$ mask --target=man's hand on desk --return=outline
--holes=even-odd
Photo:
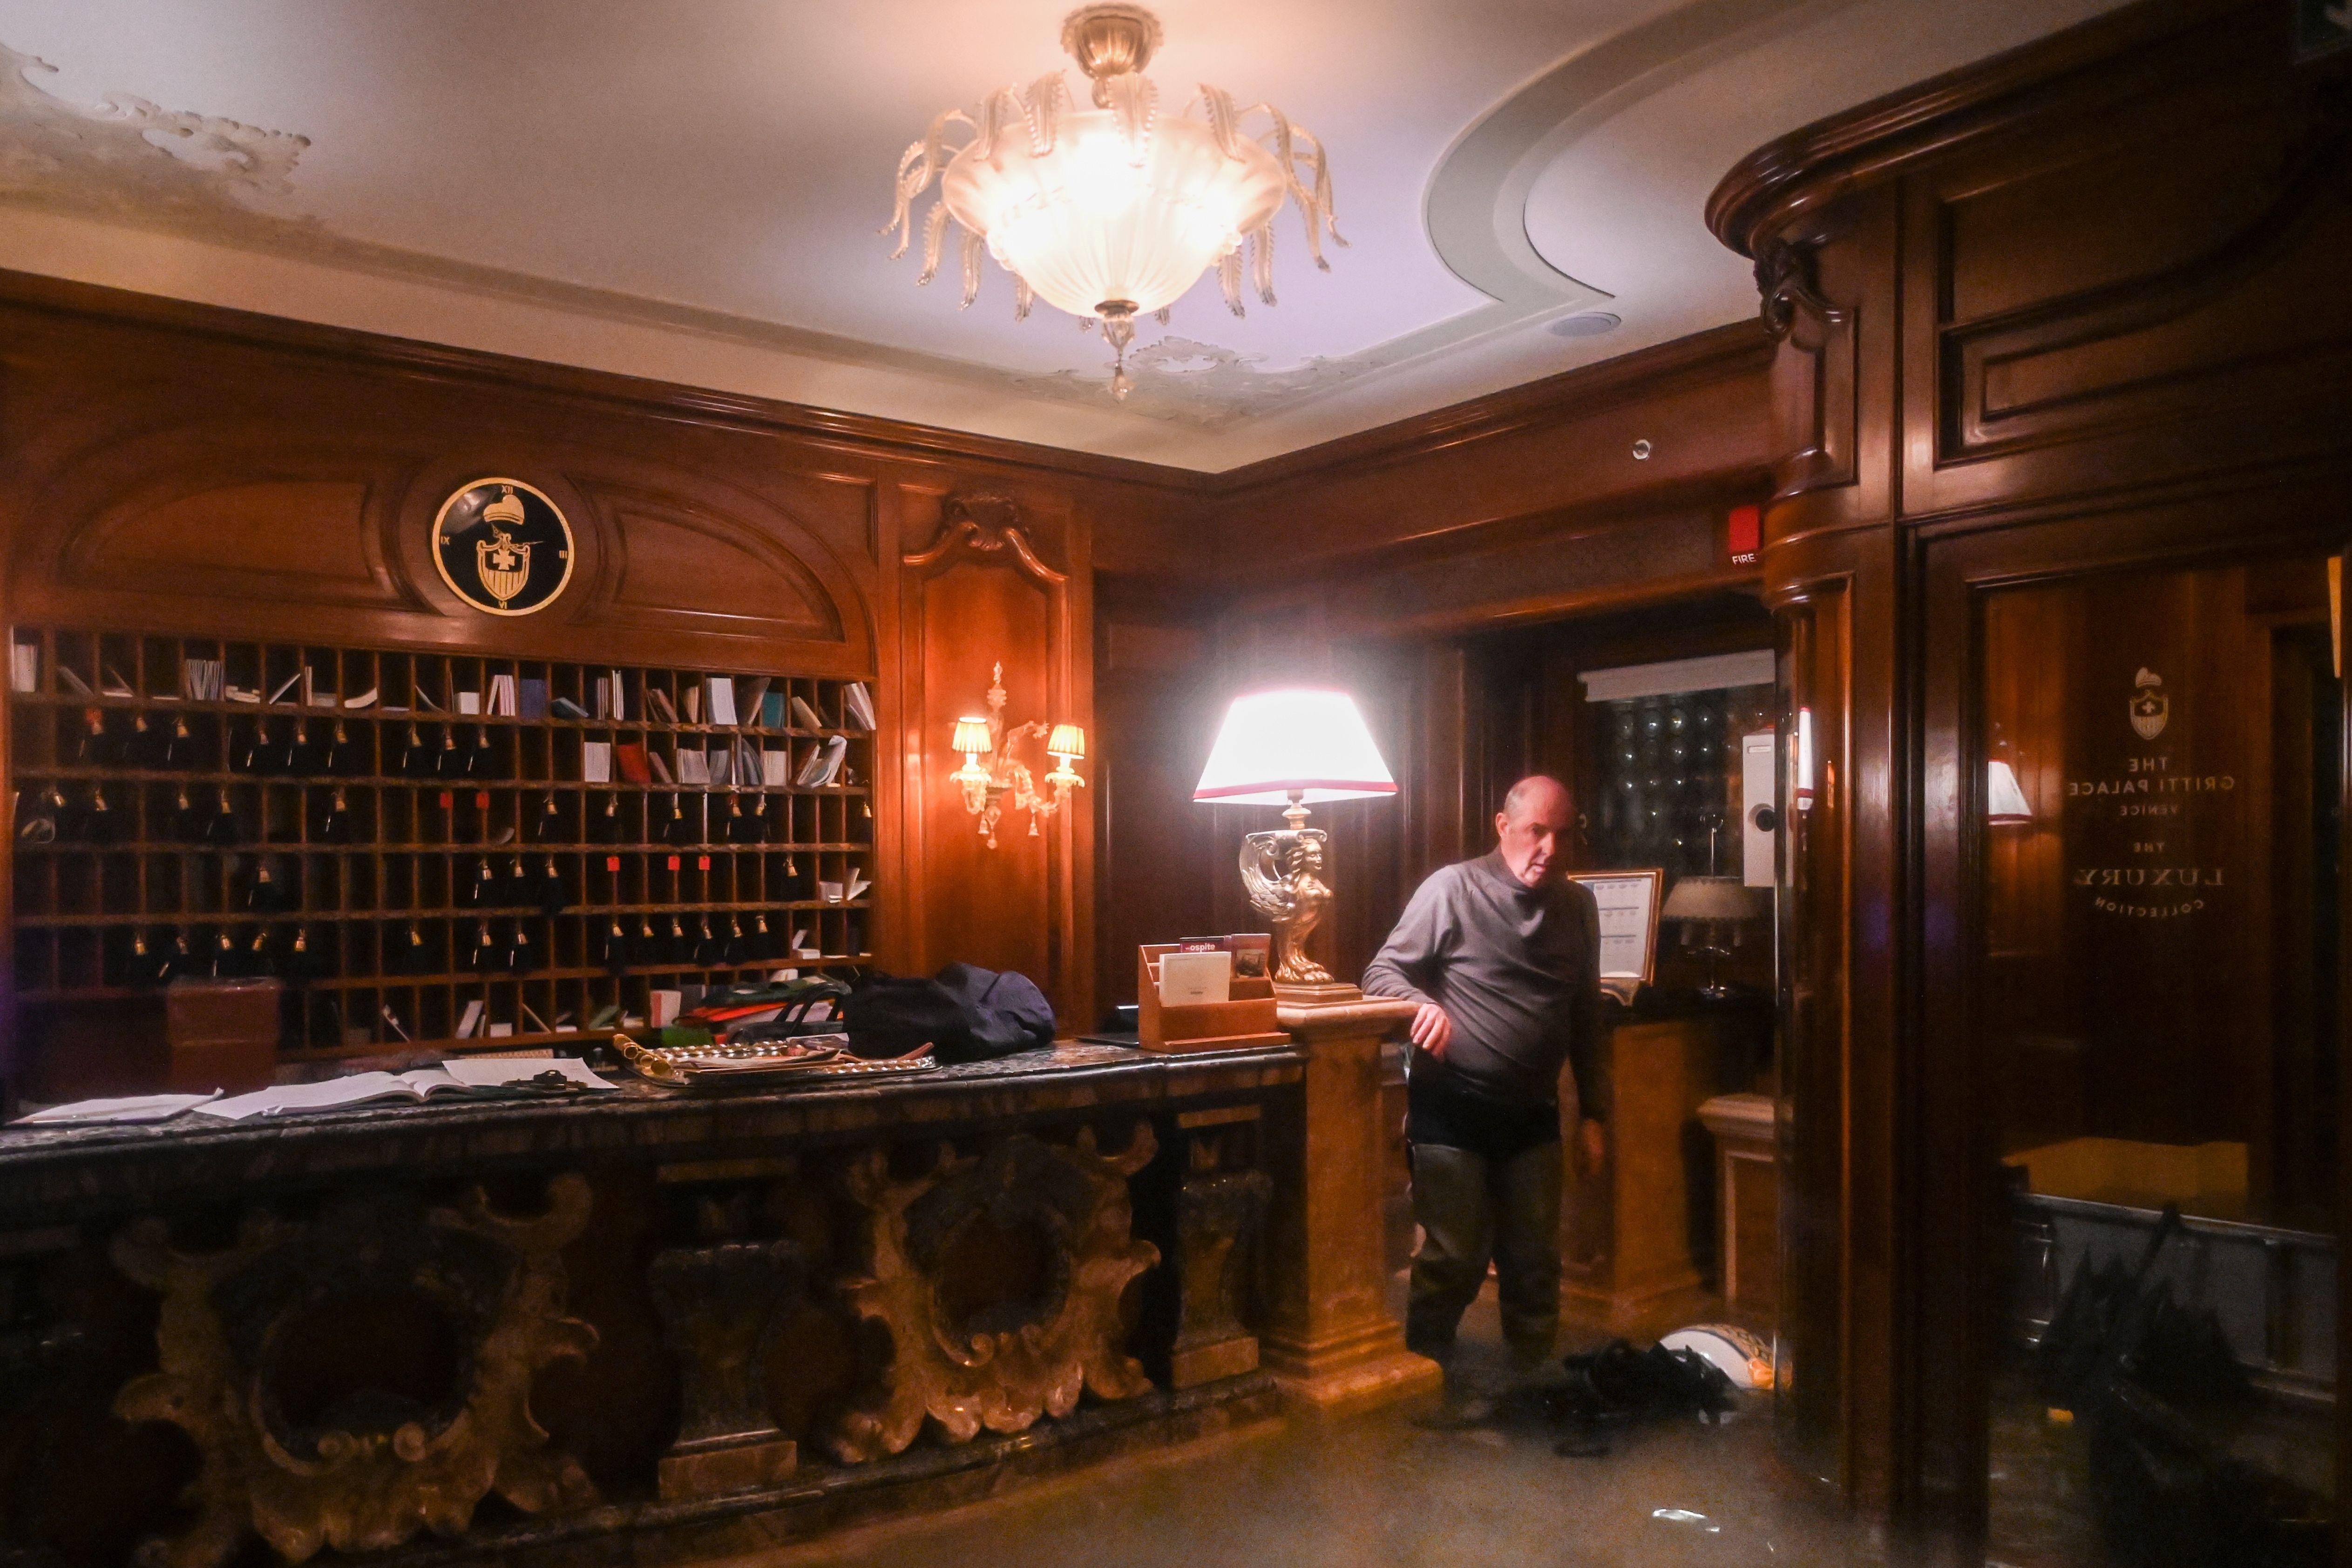
[[[1436,1004],[1425,1003],[1420,1005],[1410,1026],[1410,1037],[1413,1044],[1428,1052],[1435,1059],[1443,1060],[1451,1037],[1452,1025],[1449,1016]]]

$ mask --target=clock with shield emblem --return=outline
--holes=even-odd
[[[457,489],[442,505],[435,519],[433,544],[436,568],[450,588],[473,607],[492,615],[523,616],[543,608],[562,592],[572,572],[574,542],[567,519],[543,492],[518,479],[492,478],[474,481]]]

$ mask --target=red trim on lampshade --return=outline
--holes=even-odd
[[[1375,784],[1368,781],[1312,779],[1306,780],[1263,781],[1207,791],[1196,791],[1193,799],[1197,802],[1234,796],[1316,790],[1349,790],[1364,796],[1388,795],[1399,793],[1395,783]]]

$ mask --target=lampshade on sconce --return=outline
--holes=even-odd
[[[1060,723],[1054,726],[1045,747],[1048,754],[1068,761],[1084,759],[1087,753],[1085,731],[1075,724]]]
[[[1244,837],[1240,857],[1241,874],[1253,906],[1267,921],[1275,937],[1275,981],[1277,996],[1295,1005],[1360,1000],[1360,989],[1339,982],[1304,953],[1304,944],[1330,902],[1331,890],[1325,878],[1328,837],[1319,829],[1306,829],[1307,803],[1394,795],[1396,785],[1352,698],[1343,691],[1315,689],[1286,689],[1242,695],[1230,707],[1195,790],[1195,801],[1228,805],[1286,805],[1286,829],[1255,832]]]
[[[2032,822],[2033,815],[2012,766],[2006,761],[1994,759],[1988,762],[1986,819],[1989,826],[2016,826]]]
[[[992,752],[995,747],[988,721],[982,718],[964,717],[957,720],[951,750],[971,757]]]

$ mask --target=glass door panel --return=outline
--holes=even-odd
[[[1973,997],[1978,1106],[2002,1198],[1984,1242],[1998,1298],[1987,1375],[1987,1556],[2015,1568],[2332,1562],[2336,1361],[2339,828],[2343,709],[2324,558],[2264,564],[2105,574],[1981,592],[1971,797],[1979,854]]]

